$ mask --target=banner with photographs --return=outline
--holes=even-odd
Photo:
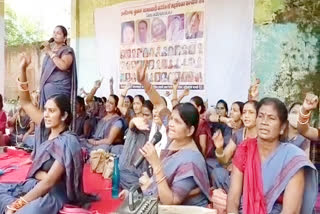
[[[168,89],[172,88],[172,83],[174,79],[178,79],[180,88],[189,88],[192,90],[204,90],[204,69],[205,25],[204,21],[205,5],[205,0],[183,0],[173,1],[169,0],[160,2],[153,2],[146,4],[139,4],[121,9],[121,28],[120,61],[119,65],[120,77],[120,88],[123,88],[128,82],[132,83],[134,89],[141,89],[141,85],[136,81],[136,69],[137,63],[143,61],[148,63],[147,77],[152,84],[158,89]]]

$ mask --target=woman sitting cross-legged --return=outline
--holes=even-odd
[[[197,109],[190,103],[184,103],[176,105],[171,113],[166,109],[162,99],[145,77],[147,65],[142,66],[140,65],[137,71],[138,80],[143,86],[150,99],[159,112],[160,117],[162,121],[168,128],[168,144],[166,148],[162,150],[159,158],[154,145],[148,142],[142,147],[140,151],[153,169],[153,175],[150,179],[150,185],[144,187],[144,194],[151,196],[158,197],[161,203],[167,205],[186,205],[207,206],[209,197],[209,188],[210,188],[206,165],[205,161],[201,153],[198,149],[193,139],[195,133],[199,122],[199,114]],[[120,197],[126,196],[127,191],[125,190],[120,193]],[[194,189],[201,190],[196,194],[191,194]]]
[[[76,135],[68,131],[72,118],[70,102],[70,98],[64,95],[55,95],[47,100],[43,112],[32,104],[31,102],[26,75],[26,68],[30,62],[26,56],[22,54],[20,65],[21,73],[18,80],[19,94],[21,101],[21,106],[36,124],[44,123],[46,128],[50,129],[49,137],[46,141],[41,143],[35,156],[28,174],[26,181],[19,183],[4,183],[0,184],[0,214],[18,213],[29,214],[58,213],[65,203],[70,203],[80,205],[84,205],[96,198],[83,193],[82,180],[83,162],[80,144]]]
[[[10,134],[10,144],[13,145],[17,145],[20,143],[24,143],[25,141],[28,137],[34,130],[34,124],[30,119],[30,118],[25,112],[22,108],[20,108],[7,123],[10,128],[11,133]]]
[[[207,160],[209,173],[213,186],[219,188],[223,188],[227,192],[229,191],[230,183],[230,170],[233,166],[230,163],[238,145],[245,140],[252,138],[256,138],[257,134],[256,127],[256,110],[257,102],[252,100],[253,101],[247,101],[244,105],[241,112],[242,113],[241,118],[245,127],[241,128],[234,133],[226,146],[224,148],[224,139],[219,129],[215,134],[213,138],[216,149],[215,152],[216,159],[211,159]]]
[[[92,139],[82,139],[81,144],[90,151],[95,150],[101,148],[105,150],[113,153],[120,154],[122,149],[123,140],[123,136],[125,128],[124,120],[120,117],[118,113],[117,106],[119,99],[116,95],[110,95],[106,103],[106,109],[107,115],[100,119],[95,129]]]
[[[275,214],[284,213],[290,213],[311,214],[315,205],[318,191],[316,169],[306,156],[305,152],[294,145],[290,143],[280,143],[280,137],[286,128],[288,112],[285,105],[279,100],[275,98],[264,98],[258,103],[257,110],[257,118],[256,122],[257,128],[257,138],[253,138],[245,140],[239,145],[233,158],[233,165],[231,177],[231,185],[228,194],[227,209],[228,213],[264,214],[269,213]],[[241,200],[242,206],[239,205]]]

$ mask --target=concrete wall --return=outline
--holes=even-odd
[[[284,51],[280,44],[290,39],[294,43],[300,43],[301,39],[296,36],[300,33],[296,26],[296,21],[293,20],[291,23],[283,23],[275,21],[276,13],[285,7],[285,1],[281,0],[277,1],[269,0],[255,0],[254,28],[254,32],[252,56],[252,77],[257,77],[261,79],[260,93],[261,97],[266,96],[276,96],[283,100],[286,100],[286,94],[276,93],[273,85],[278,74],[282,72],[286,60],[282,60],[284,55]],[[83,87],[86,91],[90,90],[93,84],[94,80],[99,79],[101,76],[98,71],[97,54],[96,50],[94,14],[95,9],[113,5],[113,4],[126,2],[129,0],[73,0],[73,6],[72,13],[74,18],[72,28],[72,43],[76,50],[78,63],[78,72],[79,76],[85,76],[85,79],[80,78],[79,87]],[[311,69],[319,73],[320,55],[319,48],[320,34],[316,34],[315,39],[308,36],[313,40],[318,40],[314,47],[318,60],[316,69]],[[293,94],[291,97],[301,99],[304,97]],[[291,87],[288,88],[292,93]],[[296,60],[297,64],[301,63]],[[107,83],[106,79],[103,83]],[[301,94],[297,89],[297,93]]]
[[[121,3],[129,0],[72,0],[72,22],[71,27],[72,31],[71,36],[71,46],[75,49],[76,53],[78,72],[78,77],[81,76],[89,77],[91,79],[83,78],[79,78],[79,88],[83,87],[87,91],[91,89],[93,85],[95,80],[101,78],[100,74],[98,72],[98,68],[96,46],[95,36],[94,13],[95,9],[113,5],[114,4]],[[104,80],[105,84],[108,80]]]
[[[4,18],[4,0],[0,0],[0,94],[4,95],[5,79],[5,56],[4,58],[5,43],[4,39],[5,35]]]
[[[39,43],[34,45],[27,45],[7,47],[5,52],[6,64],[5,68],[6,74],[4,79],[5,83],[4,94],[7,99],[16,99],[18,91],[16,81],[18,75],[19,69],[19,53],[24,52],[31,56],[31,61],[32,61],[31,65],[27,69],[27,75],[29,82],[29,90],[31,91],[39,88],[39,84],[41,72],[41,64],[44,54],[40,52],[39,47]]]

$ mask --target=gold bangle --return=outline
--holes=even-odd
[[[18,84],[28,84],[30,82],[28,81],[22,82],[18,79],[20,78],[18,76],[16,80]]]
[[[8,205],[7,204],[7,209],[13,211],[17,211],[17,209],[13,208]]]
[[[28,204],[29,202],[22,197],[19,198],[25,203]]]
[[[158,182],[157,180],[157,184],[159,184],[165,180],[166,178],[166,176],[163,176]]]
[[[311,114],[311,112],[310,110],[307,114],[303,114],[302,109],[302,107],[300,107],[300,112],[299,112],[301,117],[305,119],[309,118]]]
[[[17,209],[13,208],[8,205],[5,207],[9,210],[13,211],[17,211]]]
[[[222,158],[225,154],[224,153],[224,149],[222,153],[223,154],[218,154],[216,150],[215,153],[215,154],[217,158]]]

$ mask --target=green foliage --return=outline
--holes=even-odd
[[[281,43],[280,49],[280,62],[281,64],[270,89],[269,93],[282,99],[288,104],[297,101],[303,101],[306,93],[307,92],[311,91],[319,96],[320,94],[320,0],[255,0],[255,24],[271,24],[275,23],[284,24],[295,23],[298,29],[297,33],[290,34],[286,40]],[[316,111],[315,120],[319,122],[319,112]]]
[[[297,24],[301,31],[306,32],[314,33],[316,34],[320,34],[320,1],[318,0],[285,0],[284,9],[280,11],[278,11],[276,16],[275,21],[279,23],[280,21],[281,23],[288,22],[292,22]]]
[[[286,41],[282,43],[281,48],[281,66],[280,71],[277,75],[274,83],[273,88],[275,95],[283,98],[287,104],[297,101],[302,101],[304,97],[306,92],[312,91],[318,95],[320,92],[320,87],[318,87],[320,82],[320,74],[318,68],[318,62],[320,48],[318,46],[319,43],[317,38],[306,33],[299,32],[290,36]]]
[[[28,18],[24,17],[20,17],[10,8],[6,5],[5,10],[5,18],[6,44],[9,46],[17,46],[15,45],[34,43],[34,42],[43,41],[43,37],[44,33],[40,30],[39,25],[30,21]]]
[[[307,92],[312,92],[319,96],[320,94],[320,58],[320,39],[309,33],[301,32],[301,31],[296,35],[287,41],[289,42],[282,43],[281,52],[282,50],[281,59],[281,67],[279,73],[277,73],[272,89],[275,95],[275,96],[283,98],[286,104],[288,105],[298,101],[302,102]],[[312,121],[315,123],[319,123],[319,111],[316,110]]]

